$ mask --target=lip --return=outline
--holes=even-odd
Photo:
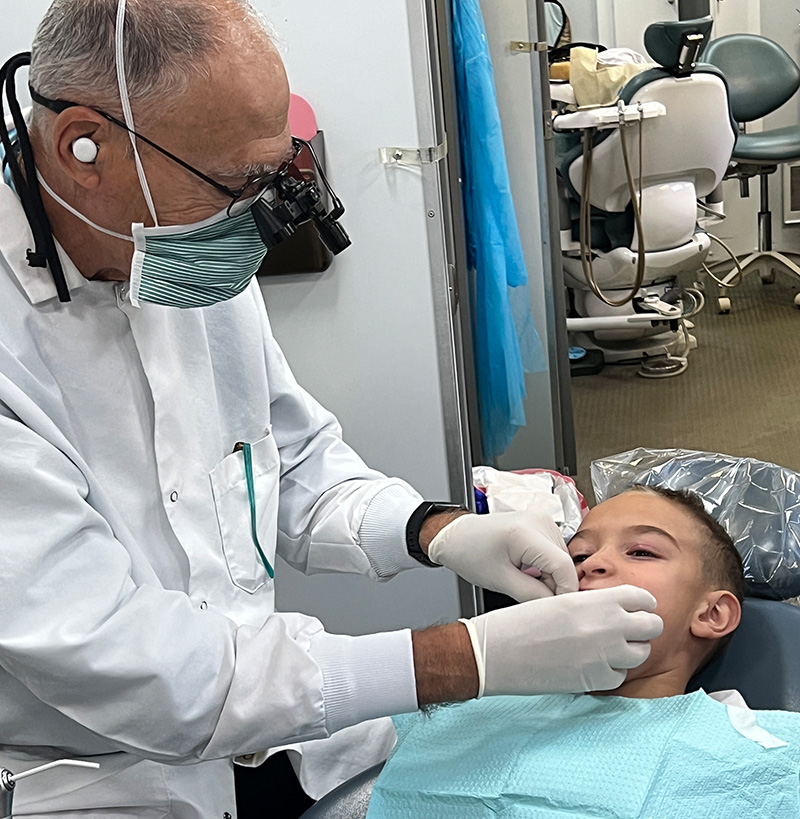
[[[597,590],[599,589],[612,588],[618,584],[587,584],[579,583],[579,591]]]

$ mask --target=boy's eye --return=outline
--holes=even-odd
[[[637,547],[630,552],[631,556],[642,557],[655,557],[656,555],[651,551],[645,548]]]
[[[574,565],[577,565],[583,562],[587,559],[588,555],[584,554],[574,555],[572,557]]]

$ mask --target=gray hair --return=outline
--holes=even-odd
[[[243,47],[274,44],[272,33],[263,19],[245,0],[128,0],[124,36],[127,83],[133,111],[143,120],[163,102],[181,96],[194,80],[208,72],[210,60],[227,45]],[[101,109],[120,118],[122,114],[116,75],[115,46],[115,25],[118,0],[54,0],[38,28],[33,44],[29,78],[31,86],[40,94],[51,99],[63,99]],[[33,129],[43,126],[44,108],[34,104]]]

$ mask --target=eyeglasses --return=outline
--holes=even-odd
[[[53,100],[43,96],[29,86],[32,100],[56,113],[61,113],[71,107],[87,107],[99,114],[110,122],[123,129],[205,182],[232,200],[226,211],[231,218],[240,215],[249,209],[275,186],[276,182],[289,172],[290,167],[307,144],[304,140],[295,137],[291,137],[292,145],[291,154],[273,171],[248,178],[244,185],[236,189],[232,189],[218,182],[154,142],[129,128],[124,122],[98,108],[64,100]]]

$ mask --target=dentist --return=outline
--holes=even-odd
[[[575,595],[577,576],[557,529],[543,514],[485,516],[426,502],[407,484],[369,469],[342,440],[337,421],[297,384],[274,338],[254,275],[266,252],[249,209],[298,149],[288,127],[289,88],[279,55],[253,9],[241,0],[55,0],[36,33],[29,76],[34,103],[29,129],[35,167],[23,155],[0,189],[0,719],[0,765],[19,771],[64,754],[100,761],[100,771],[55,772],[28,781],[14,800],[18,815],[217,817],[235,815],[233,759],[261,759],[268,749],[331,735],[369,719],[413,710],[424,704],[498,694],[612,689],[645,659],[662,626],[651,595],[632,586]],[[475,584],[513,595],[521,605],[413,634],[407,630],[356,637],[329,634],[314,617],[274,611],[274,560],[277,552],[299,570],[355,572],[380,580],[421,564],[444,565]],[[35,175],[64,273],[69,300],[60,300],[48,270],[28,264],[34,238],[17,194]],[[523,563],[539,567],[543,583],[520,571]]]

